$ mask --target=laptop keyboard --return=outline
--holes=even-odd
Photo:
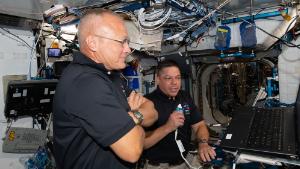
[[[281,127],[283,122],[283,110],[281,109],[271,109],[255,108],[254,111],[255,114],[251,128],[247,142],[247,146],[250,148],[260,148],[265,149],[276,150],[281,151],[283,147],[283,128]]]
[[[31,128],[27,128],[11,127],[7,133],[6,137],[2,145],[2,150],[3,152],[12,153],[32,153],[36,152],[39,146],[43,146],[46,142],[47,132],[44,130],[35,129]]]

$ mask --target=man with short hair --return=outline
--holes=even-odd
[[[213,148],[208,145],[209,133],[201,114],[188,93],[181,90],[181,75],[179,67],[175,61],[167,60],[159,63],[156,70],[156,79],[157,89],[151,93],[145,96],[153,102],[158,113],[158,119],[154,124],[154,125],[146,129],[145,148],[146,149],[144,155],[146,161],[144,169],[188,169],[189,167],[185,164],[175,140],[181,140],[185,150],[182,156],[186,156],[188,151],[191,150],[190,144],[191,142],[191,127],[195,133],[198,144],[198,153],[201,160],[205,162],[210,161],[215,158],[216,154]],[[179,103],[182,109],[182,112],[176,111]],[[177,138],[175,138],[175,133],[177,133]]]
[[[53,121],[54,125],[54,154],[58,169],[126,169],[130,167],[130,164],[136,162],[142,153],[144,140],[144,131],[141,125],[148,126],[152,124],[157,118],[157,114],[152,102],[135,92],[129,93],[123,85],[120,76],[119,70],[125,68],[125,58],[131,51],[128,45],[128,37],[126,28],[122,19],[117,15],[111,11],[100,9],[94,9],[87,11],[82,17],[78,29],[78,35],[80,48],[80,52],[74,53],[74,57],[73,61],[64,71],[57,87],[54,102],[53,111],[54,117]]]

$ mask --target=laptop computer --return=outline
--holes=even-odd
[[[299,140],[300,132],[300,89],[297,96],[295,108],[293,107],[262,108],[254,107],[242,107],[238,109],[233,118],[225,133],[224,137],[221,142],[221,147],[226,150],[237,151],[241,153],[253,153],[259,155],[267,155],[277,157],[294,159],[299,157],[298,147],[300,139]]]
[[[42,130],[30,128],[10,127],[7,133],[2,146],[2,151],[6,153],[34,153],[38,150],[39,146],[43,146],[46,142],[47,132],[46,130]]]

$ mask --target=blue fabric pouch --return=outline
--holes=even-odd
[[[242,47],[252,48],[256,46],[257,42],[256,31],[256,26],[254,21],[249,21],[250,23],[243,21],[240,25],[240,33],[242,45]]]
[[[216,49],[221,50],[225,50],[229,49],[230,45],[231,35],[231,31],[230,27],[226,26],[227,25],[224,25],[217,27],[216,38],[214,45]]]

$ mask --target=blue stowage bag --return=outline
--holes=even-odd
[[[255,22],[253,21],[249,21],[250,23],[243,21],[240,25],[240,33],[242,45],[242,47],[252,48],[256,46],[257,43],[256,30]]]
[[[231,31],[230,27],[226,26],[227,25],[217,26],[216,39],[214,45],[216,49],[221,50],[225,50],[229,49],[230,45],[231,35]]]

